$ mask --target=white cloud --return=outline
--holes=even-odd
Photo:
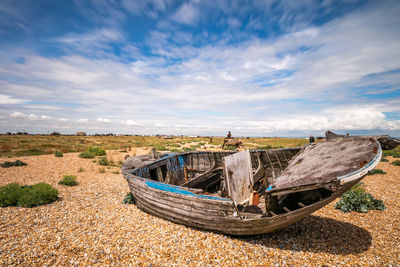
[[[70,120],[67,118],[60,118],[59,121],[64,122],[66,122]]]
[[[25,102],[27,100],[15,98],[8,95],[2,94],[0,94],[0,104],[20,104]]]
[[[103,123],[111,123],[112,121],[108,119],[104,118],[97,118],[97,121]]]
[[[88,121],[88,119],[86,118],[80,118],[82,119],[78,119],[77,122],[80,123],[87,123]]]
[[[176,12],[172,17],[173,20],[181,23],[186,24],[192,25],[196,24],[199,18],[200,13],[197,7],[196,8],[192,2],[186,2],[188,3],[183,3],[182,5]]]
[[[15,118],[24,118],[28,116],[20,112],[13,112],[10,116],[10,117]]]
[[[123,121],[122,120],[122,124],[124,124],[128,126],[134,126],[138,124],[136,121],[128,119],[129,120]]]

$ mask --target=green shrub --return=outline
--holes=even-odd
[[[79,156],[79,157],[84,158],[94,158],[95,156],[96,155],[92,152],[86,151],[84,151],[80,153]]]
[[[79,154],[79,157],[84,158],[94,158],[96,156],[102,156],[106,155],[106,154],[105,150],[99,147],[89,147],[88,149],[84,151]]]
[[[383,158],[382,157],[381,162],[389,162],[389,160],[385,158]]]
[[[136,204],[135,200],[131,192],[127,193],[123,201],[122,200],[122,204]]]
[[[55,151],[55,157],[63,157],[63,153],[60,151]]]
[[[87,151],[95,154],[95,156],[102,156],[106,155],[106,151],[103,149],[99,147],[89,147],[87,150]]]
[[[98,164],[104,166],[108,166],[109,164],[107,157],[101,157],[99,158],[98,159]]]
[[[5,163],[0,164],[0,166],[4,168],[8,168],[14,166],[26,166],[27,164],[19,160],[17,160],[13,162],[7,161],[3,162]]]
[[[78,182],[76,180],[76,176],[74,175],[65,175],[62,180],[60,180],[58,184],[69,186],[74,186],[78,184]]]
[[[370,171],[369,170],[368,175],[382,174],[383,175],[387,173],[382,170],[378,169],[374,169]]]
[[[7,185],[0,188],[0,206],[11,206],[32,207],[41,205],[51,203],[57,200],[58,194],[58,190],[49,185],[45,183],[40,183],[30,186],[21,186],[16,183],[12,183]]]
[[[400,166],[400,160],[396,160],[391,163],[391,164],[395,166]]]
[[[24,207],[32,207],[41,205],[51,203],[57,200],[58,194],[58,190],[52,187],[52,186],[45,183],[39,183],[34,185],[23,188],[24,193],[18,202],[18,205]]]
[[[19,198],[21,197],[22,193],[22,189],[19,184],[15,183],[10,183],[10,184],[0,187],[0,206],[4,207],[9,206],[17,206]]]
[[[342,195],[340,200],[335,204],[335,208],[343,211],[344,212],[349,212],[354,211],[362,213],[366,213],[369,210],[384,210],[385,206],[382,200],[378,200],[368,193],[365,192],[365,189],[359,186],[361,184],[357,184],[351,189],[346,192]]]

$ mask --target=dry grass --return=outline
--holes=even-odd
[[[359,265],[398,265],[400,261],[399,245],[400,241],[400,168],[387,163],[380,163],[378,167],[388,174],[367,176],[363,181],[368,192],[375,197],[384,201],[387,208],[385,211],[373,211],[363,214],[353,212],[347,214],[335,209],[333,203],[298,222],[278,232],[259,236],[238,238],[197,230],[180,225],[146,214],[133,205],[125,205],[121,203],[129,188],[121,174],[112,173],[118,168],[106,169],[104,173],[98,173],[99,165],[90,159],[79,158],[76,153],[66,153],[62,159],[49,155],[17,158],[29,164],[27,166],[2,169],[0,173],[0,186],[14,181],[23,184],[32,184],[45,181],[59,190],[61,199],[51,204],[33,208],[8,207],[0,209],[0,266],[13,265],[118,265],[122,266],[142,264],[167,265],[228,265],[232,266],[247,265]],[[57,184],[60,178],[69,173],[76,175],[79,185],[75,187],[65,187]],[[126,152],[107,151],[107,157],[115,162],[122,160]],[[8,159],[1,157],[0,163]],[[86,171],[79,172],[80,167]]]
[[[202,149],[217,149],[222,146],[224,137],[214,137],[211,143],[209,138],[204,138],[176,137],[172,140],[148,136],[36,136],[0,135],[0,157],[14,157],[53,154],[58,150],[64,153],[77,152],[81,152],[92,146],[101,147],[108,150],[119,150],[129,154],[133,148],[154,147],[159,151],[182,151],[183,148]],[[282,147],[293,147],[303,145],[308,142],[306,139],[284,138],[240,138],[245,148],[255,149],[255,148],[268,145],[275,148]]]

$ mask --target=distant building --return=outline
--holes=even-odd
[[[77,132],[76,135],[79,136],[85,136],[88,135],[84,132]]]
[[[49,135],[54,136],[59,136],[62,135],[58,132],[53,132]]]

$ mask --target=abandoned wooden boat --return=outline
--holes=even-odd
[[[382,152],[379,142],[372,138],[336,138],[329,141],[316,143],[300,148],[243,151],[202,152],[194,151],[186,153],[170,154],[157,159],[151,159],[145,156],[128,158],[122,168],[122,172],[127,181],[138,207],[150,214],[178,223],[197,228],[233,235],[252,235],[272,232],[295,222],[326,205],[342,194],[361,179],[380,162]]]

